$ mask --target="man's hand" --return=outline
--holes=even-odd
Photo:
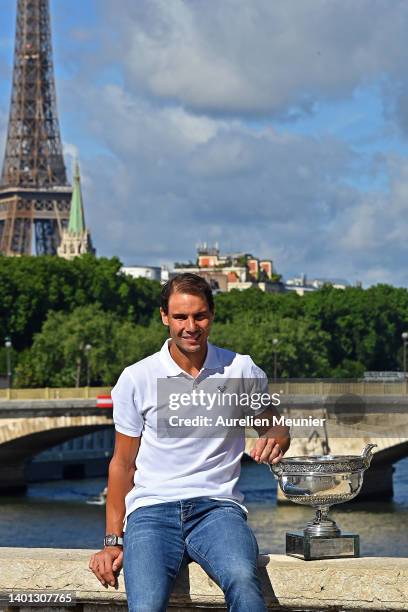
[[[269,419],[269,424],[254,427],[258,433],[259,437],[253,449],[251,450],[250,455],[257,463],[262,463],[275,464],[279,462],[287,451],[290,445],[290,429],[285,425],[274,425],[274,419],[279,419],[280,416],[275,407],[268,407],[262,414],[262,420]]]
[[[123,561],[123,551],[121,547],[115,546],[107,547],[92,556],[90,560],[89,567],[104,587],[105,586],[109,585],[114,586],[116,585],[116,577],[114,573],[119,571],[121,569]]]
[[[258,463],[263,463],[274,464],[278,463],[283,456],[284,452],[275,438],[270,438],[260,437],[256,442],[255,446],[250,452],[250,456]]]
[[[134,486],[135,463],[140,443],[141,437],[132,437],[116,432],[114,453],[109,465],[109,473],[106,506],[106,534],[122,535],[125,512],[125,499],[127,494]],[[122,546],[108,546],[92,556],[89,563],[89,567],[103,586],[116,586],[116,573],[121,569],[123,560]]]

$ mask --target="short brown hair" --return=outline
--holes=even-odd
[[[162,288],[160,301],[161,307],[166,314],[168,313],[169,298],[174,293],[184,293],[204,297],[211,312],[214,312],[214,301],[211,288],[208,282],[203,278],[196,274],[190,273],[181,273],[170,279]]]

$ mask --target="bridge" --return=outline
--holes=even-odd
[[[82,390],[75,390],[70,393],[68,389],[60,390],[61,395],[77,395],[76,398],[42,399],[27,399],[27,389],[22,390],[12,390],[17,395],[21,395],[23,399],[0,400],[0,493],[16,493],[24,491],[26,487],[25,470],[25,463],[35,455],[45,450],[74,438],[112,426],[112,411],[98,408],[96,404],[96,395],[109,393],[110,389]],[[77,397],[81,394],[85,396],[82,400]],[[38,390],[33,390],[35,395],[39,395]]]
[[[281,401],[280,411],[283,416],[294,419],[309,414],[315,418],[326,419],[324,425],[307,427],[299,430],[292,429],[292,443],[288,456],[320,454],[359,454],[366,443],[377,443],[371,469],[366,473],[363,495],[384,499],[393,495],[392,482],[393,464],[408,455],[408,386],[406,382],[391,383],[385,382],[301,382],[279,381],[270,385],[270,393],[280,393]],[[64,389],[0,389],[0,493],[24,490],[25,486],[24,465],[29,458],[47,449],[76,437],[112,426],[111,411],[96,407],[96,396],[110,394],[110,388],[86,388]],[[247,453],[252,448],[255,432],[248,430]]]

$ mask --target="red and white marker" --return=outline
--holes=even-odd
[[[110,395],[98,395],[96,404],[98,408],[103,408],[112,409],[113,407],[113,401]]]

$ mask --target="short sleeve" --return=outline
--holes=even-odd
[[[266,373],[251,360],[250,369],[250,376],[252,380],[253,378],[254,383],[254,387],[258,390],[262,392],[269,393],[268,379]]]
[[[259,415],[267,409],[270,405],[270,400],[268,380],[267,376],[263,370],[256,365],[250,357],[248,357],[247,373],[246,376],[249,380],[249,385],[251,397],[251,404],[249,413],[255,416]]]
[[[113,401],[113,418],[116,431],[125,435],[133,437],[139,437],[143,429],[143,419],[138,410],[135,399],[136,393],[135,385],[133,379],[126,368],[122,373],[111,392],[111,396]]]

